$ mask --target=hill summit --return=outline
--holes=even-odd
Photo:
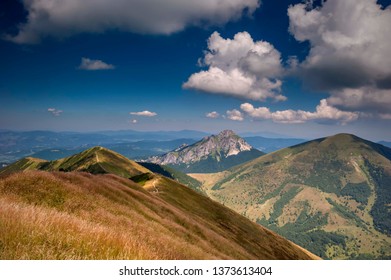
[[[98,146],[96,146],[75,155],[61,159],[52,161],[47,161],[35,158],[28,157],[20,160],[0,170],[0,175],[6,175],[14,172],[30,170],[55,171],[63,171],[67,172],[72,171],[84,171],[93,174],[114,174],[123,177],[128,178],[150,172],[148,169],[129,159],[111,150]]]
[[[255,149],[242,138],[236,134],[231,130],[224,130],[218,134],[205,137],[201,140],[191,145],[184,145],[172,151],[161,156],[155,156],[148,159],[147,161],[158,164],[169,165],[184,172],[195,172],[206,173],[222,171],[231,167],[245,162],[265,154]]]

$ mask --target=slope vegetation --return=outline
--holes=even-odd
[[[0,183],[0,255],[0,259],[318,259],[315,255],[214,201],[175,181],[154,173],[132,162],[125,164],[125,160],[109,150],[94,148],[69,158],[58,161],[48,162],[29,159],[15,163],[4,171]],[[35,171],[33,169],[61,170],[69,172],[50,171]],[[98,173],[94,167],[97,163],[101,168]]]
[[[330,137],[319,139],[271,153],[227,171],[210,177],[215,183],[205,183],[204,188],[209,196],[249,218],[279,233],[300,245],[325,258],[341,259],[350,258],[389,258],[391,254],[391,149],[348,134],[341,134]],[[197,178],[203,177],[198,174]]]
[[[0,217],[0,259],[311,259],[316,257],[281,237],[249,221],[243,217],[184,186],[163,177],[156,177],[152,179],[153,188],[147,187],[147,182],[144,188],[130,180],[113,175],[94,175],[80,172],[74,173],[29,171],[24,173],[17,173],[0,180],[0,207],[2,215]]]

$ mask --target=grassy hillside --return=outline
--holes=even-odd
[[[93,147],[75,155],[65,158],[53,161],[48,161],[32,158],[27,158],[20,160],[15,163],[10,165],[5,168],[0,170],[0,176],[23,170],[62,171],[66,172],[75,171],[83,171],[95,174],[115,174],[119,176],[127,178],[144,173],[150,172],[149,170],[129,159],[117,153],[102,147]]]
[[[389,258],[391,254],[391,149],[347,134],[340,134],[332,137],[319,139],[271,153],[227,171],[221,179],[221,173],[214,176],[219,179],[215,181],[212,175],[208,177],[216,182],[212,184],[205,183],[204,188],[209,196],[249,218],[277,232],[323,257],[336,259],[355,258]]]
[[[168,178],[152,174],[137,184],[128,179],[109,174],[97,175],[81,172],[61,172],[27,171],[11,174],[0,180],[0,259],[311,259],[316,257],[307,251],[204,196]]]

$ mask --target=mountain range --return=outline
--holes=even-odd
[[[208,134],[201,132],[188,130],[178,131],[169,131],[143,132],[130,130],[118,131],[106,131],[85,133],[75,132],[30,131],[23,132],[4,130],[0,130],[0,162],[11,163],[19,159],[27,156],[40,157],[49,160],[57,159],[68,156],[83,151],[88,148],[95,146],[103,145],[133,158],[138,157],[147,157],[153,155],[162,154],[173,149],[183,142],[193,143]]]
[[[216,174],[188,174],[203,182],[202,188],[208,196],[252,220],[273,230],[324,258],[339,259],[369,258],[391,258],[391,149],[349,134],[339,134],[334,136],[318,139],[277,151]]]
[[[295,138],[269,138],[258,136],[250,136],[248,137],[244,137],[243,139],[249,144],[255,148],[265,153],[269,153],[288,147],[302,143],[309,141],[305,139]]]
[[[264,153],[255,149],[242,138],[237,135],[231,130],[224,130],[218,134],[205,137],[201,140],[191,145],[183,145],[172,151],[161,156],[156,156],[148,158],[147,161],[157,164],[164,165],[168,165],[183,172],[206,172],[204,173],[219,172],[258,157],[264,154]]]
[[[0,224],[4,226],[0,227],[0,259],[318,259],[317,256],[278,235],[199,193],[167,177],[157,174],[117,153],[101,147],[94,147],[73,156],[53,161],[30,158],[22,159],[0,170]]]
[[[184,144],[191,145],[209,134],[203,132],[187,130],[179,131],[167,131],[143,132],[130,130],[118,131],[107,131],[83,133],[77,132],[28,131],[24,132],[5,130],[0,130],[0,166],[9,164],[15,161],[28,156],[41,158],[47,160],[54,160],[70,156],[83,151],[94,146],[104,146],[129,158],[136,159],[145,159],[152,156],[162,155],[175,149]],[[268,138],[252,135],[243,139],[262,152],[270,152],[302,142],[307,141],[302,139]]]
[[[180,139],[160,141],[154,140],[145,140],[132,142],[116,143],[112,143],[104,144],[105,147],[116,152],[121,154],[126,157],[134,159],[144,159],[156,155],[160,155],[168,152],[185,143],[193,143],[197,141],[196,139],[186,138],[180,138]],[[40,150],[31,154],[30,152],[27,156],[40,158],[48,160],[54,160],[70,156],[83,151],[94,146],[95,145],[82,145],[84,146],[68,147],[57,147]]]
[[[50,161],[30,157],[22,159],[0,170],[0,176],[6,179],[26,176],[35,169],[45,173],[34,173],[34,177],[40,174],[78,174],[86,172],[95,176],[118,176],[129,180],[150,193],[162,195],[157,186],[162,185],[188,189],[204,198],[208,197],[231,209],[252,221],[277,233],[323,258],[332,259],[386,259],[391,257],[391,155],[391,149],[383,145],[374,143],[350,134],[341,134],[309,141],[267,154],[260,152],[251,159],[237,157],[243,153],[247,153],[253,150],[251,145],[231,131],[226,130],[217,135],[206,137],[194,144],[184,145],[160,157],[153,157],[162,161],[148,162],[135,162],[117,153],[102,147],[95,147],[66,158]],[[170,199],[181,205],[189,203],[187,195]],[[202,207],[208,207],[205,203]]]
[[[188,130],[176,131],[164,131],[146,132],[130,130],[116,131],[104,131],[83,133],[79,132],[28,131],[22,131],[0,130],[0,167],[11,163],[25,157],[36,157],[48,160],[54,160],[69,156],[78,153],[94,146],[104,146],[127,157],[135,159],[145,159],[149,157],[161,155],[169,152],[177,148],[183,144],[191,145],[210,134],[204,132]],[[290,138],[263,132],[257,133],[245,133],[241,134],[242,138],[249,144],[256,149],[265,153],[269,153],[284,148],[308,141],[307,139],[294,138]],[[381,141],[380,144],[390,147],[391,142]]]
[[[387,147],[391,148],[391,142],[384,141],[380,141],[379,144],[380,144]]]

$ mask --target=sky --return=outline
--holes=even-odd
[[[237,132],[269,132],[293,137],[316,138],[343,132],[350,133],[372,140],[391,141],[391,0],[331,0],[325,1],[275,0],[198,0],[143,0],[83,0],[1,0],[0,6],[0,129],[23,130],[82,131],[123,130],[127,129],[145,131],[189,129],[215,133],[224,129],[232,129]]]

